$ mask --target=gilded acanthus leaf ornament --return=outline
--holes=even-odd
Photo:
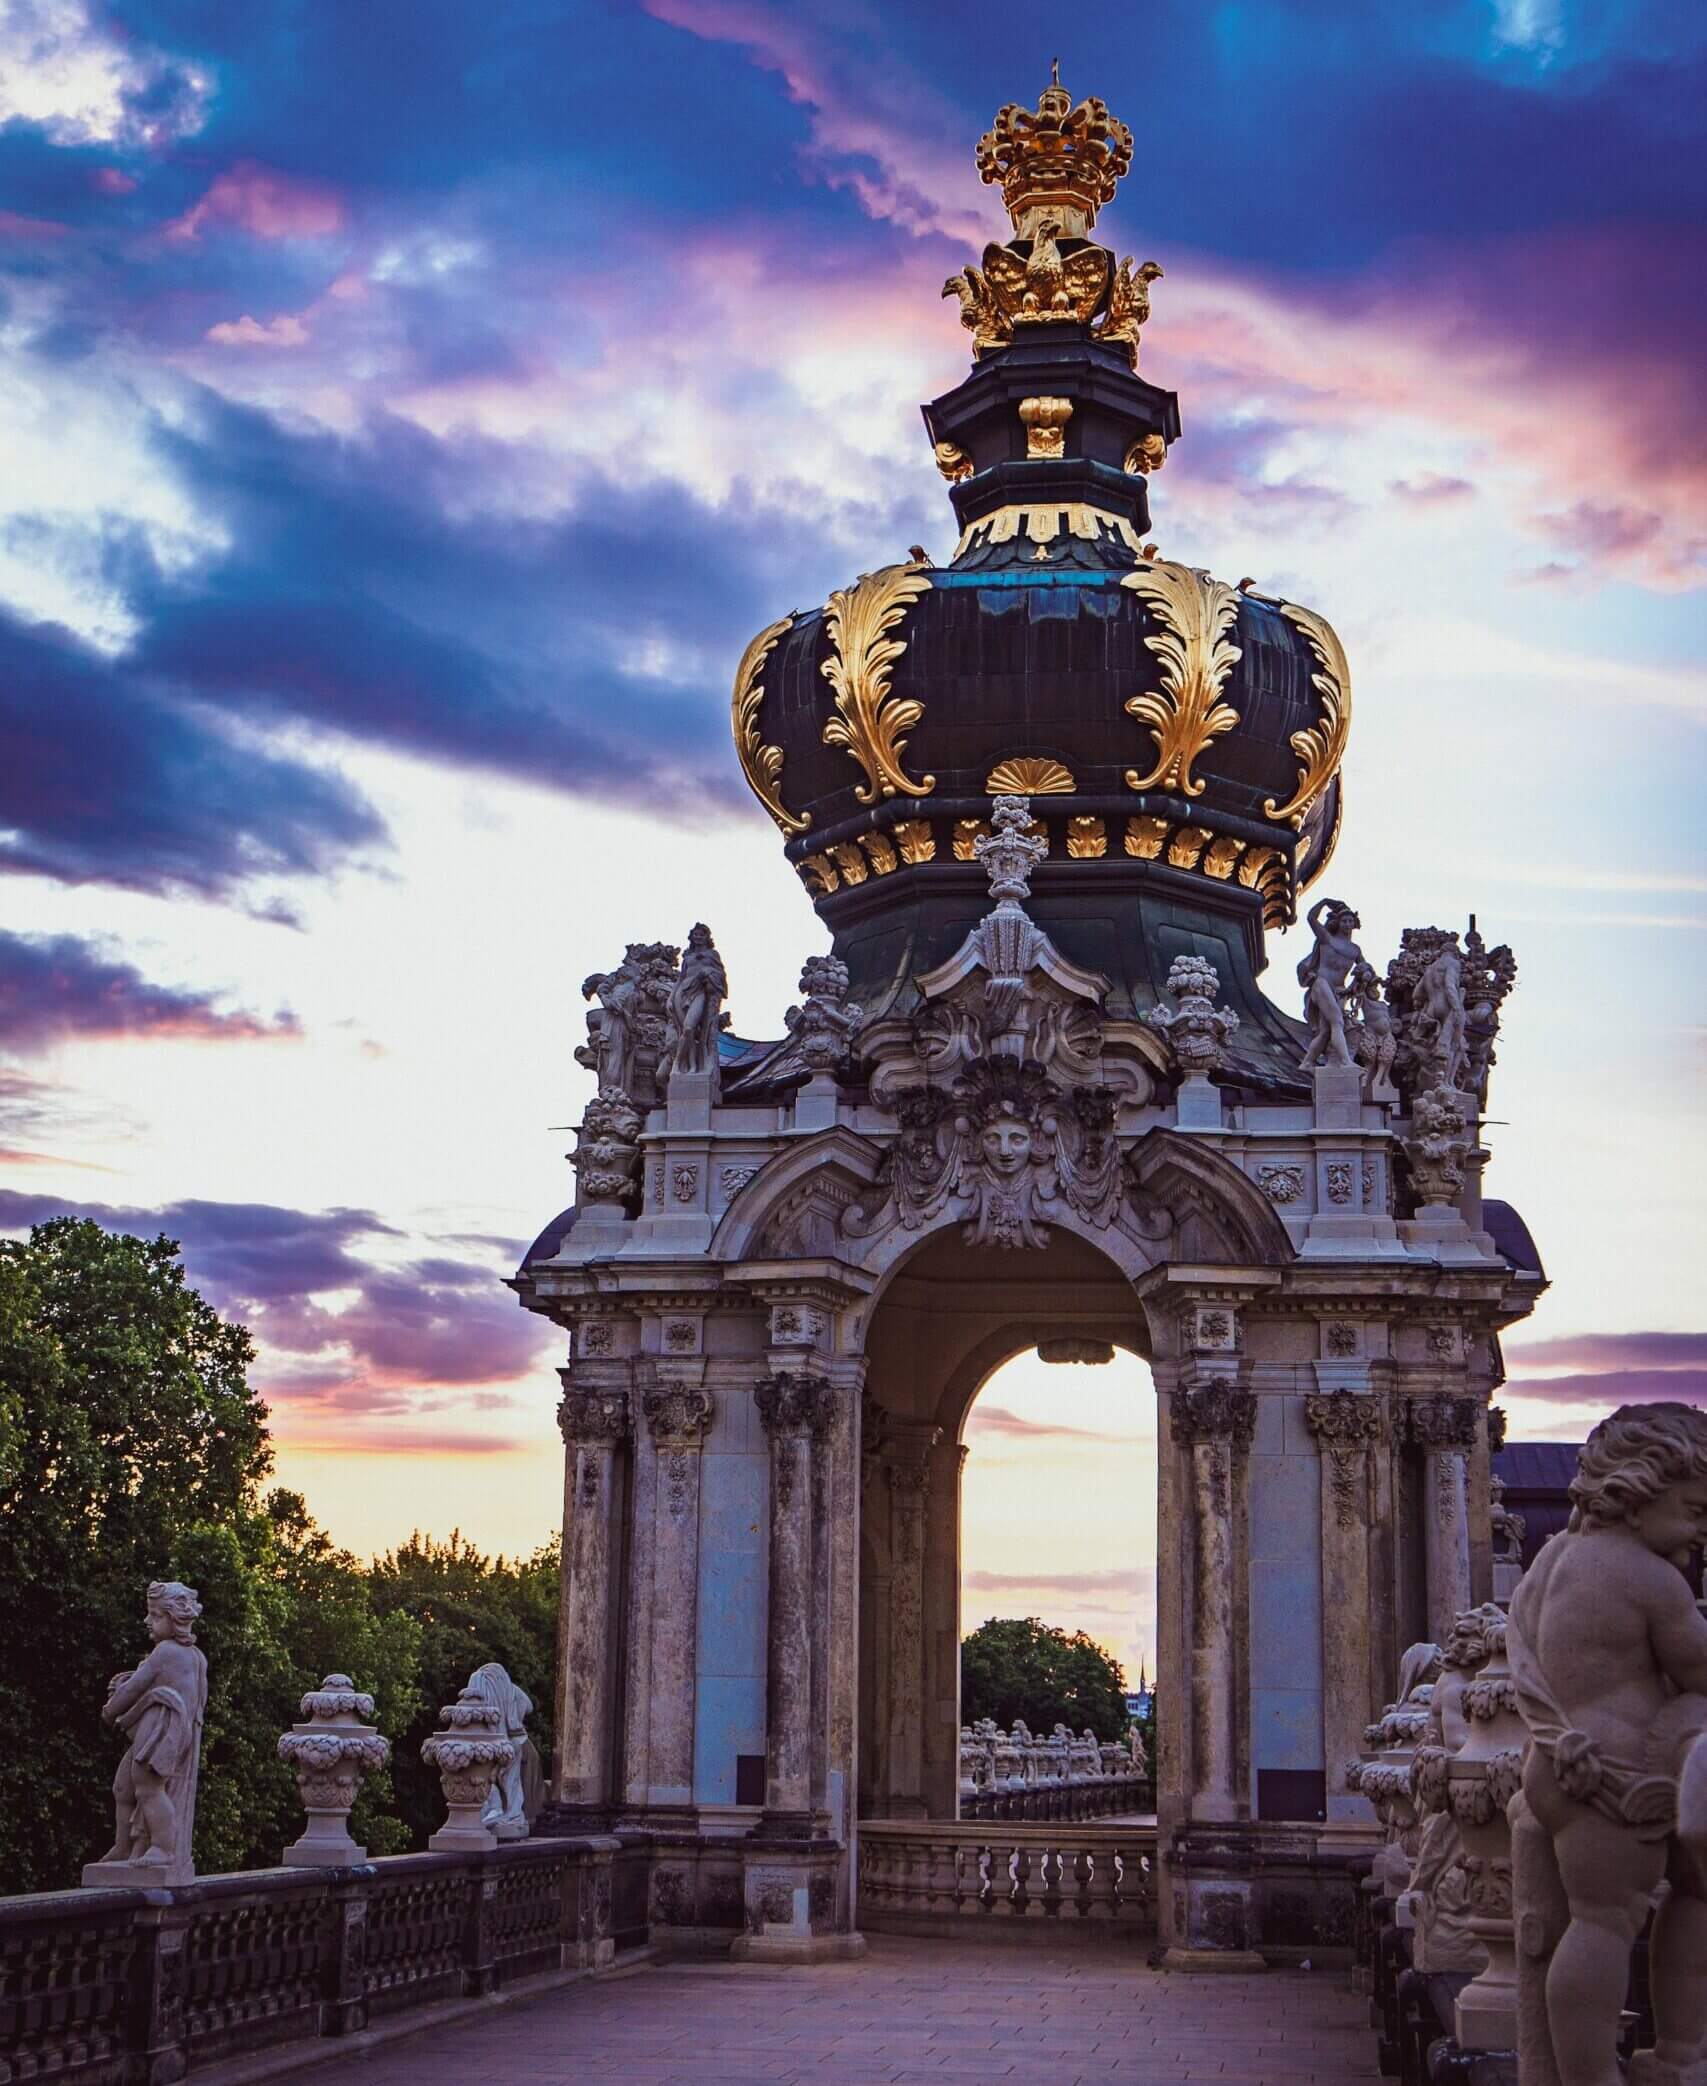
[[[1125,780],[1135,790],[1158,788],[1197,798],[1206,785],[1192,776],[1193,763],[1213,741],[1239,724],[1239,712],[1220,699],[1228,676],[1242,653],[1227,637],[1237,618],[1237,590],[1181,565],[1159,561],[1126,574],[1121,583],[1140,594],[1162,627],[1143,640],[1162,664],[1162,689],[1128,699],[1124,709],[1149,727],[1157,749],[1155,763],[1147,775],[1128,769]]]
[[[762,744],[758,727],[758,713],[763,694],[762,671],[768,656],[792,624],[793,616],[786,616],[757,633],[743,653],[735,679],[732,706],[732,729],[738,755],[748,784],[785,835],[792,837],[809,829],[811,814],[793,815],[782,803],[778,792],[784,756],[781,747]]]
[[[1325,619],[1307,608],[1288,602],[1281,605],[1281,614],[1303,632],[1320,669],[1310,678],[1323,706],[1321,723],[1292,733],[1290,743],[1301,764],[1295,794],[1284,806],[1267,799],[1264,808],[1268,818],[1301,827],[1308,812],[1339,769],[1348,739],[1351,719],[1351,692],[1349,668],[1339,637]]]
[[[825,606],[831,654],[820,669],[834,690],[836,714],[823,727],[823,743],[846,750],[864,770],[866,779],[854,794],[865,805],[896,795],[921,796],[935,789],[934,775],[912,780],[900,765],[908,732],[923,716],[922,702],[894,697],[890,684],[892,669],[906,650],[906,640],[893,635],[911,604],[932,585],[927,571],[916,565],[899,565],[862,576],[853,587],[832,591]]]

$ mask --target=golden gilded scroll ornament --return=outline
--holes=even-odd
[[[1107,854],[1107,834],[1104,819],[1091,815],[1072,816],[1068,821],[1066,849],[1070,859],[1101,859]]]
[[[1236,621],[1238,597],[1234,589],[1183,566],[1163,561],[1124,575],[1121,584],[1138,592],[1162,626],[1143,641],[1162,663],[1161,691],[1132,697],[1124,706],[1128,713],[1149,727],[1158,752],[1154,766],[1145,776],[1128,769],[1125,780],[1135,791],[1161,787],[1195,799],[1206,786],[1192,775],[1193,763],[1212,742],[1238,724],[1239,712],[1220,699],[1229,673],[1242,654],[1227,635]]]
[[[1349,668],[1339,637],[1324,618],[1296,603],[1282,603],[1280,613],[1303,632],[1320,669],[1310,676],[1322,704],[1322,722],[1291,734],[1290,744],[1301,763],[1295,795],[1283,806],[1278,806],[1273,798],[1264,801],[1267,817],[1301,828],[1308,812],[1339,768],[1348,739],[1351,719],[1351,694]]]
[[[973,459],[956,444],[942,440],[934,445],[933,453],[936,466],[943,477],[951,483],[959,482],[972,475],[975,467]]]
[[[788,615],[758,633],[744,650],[735,679],[732,706],[732,729],[738,755],[747,783],[784,834],[791,837],[807,831],[811,823],[811,814],[793,815],[780,800],[779,787],[784,755],[781,747],[761,743],[757,715],[764,692],[761,675],[766,659],[794,620]]]
[[[906,640],[890,635],[900,625],[910,604],[931,586],[928,572],[915,565],[898,565],[861,576],[851,588],[832,591],[825,608],[831,652],[820,669],[834,690],[836,713],[823,727],[823,743],[846,750],[864,770],[866,781],[854,791],[859,802],[870,806],[882,797],[926,795],[936,787],[934,775],[913,781],[900,766],[908,732],[924,715],[922,702],[894,698],[889,684],[893,667],[906,650]]]
[[[1072,399],[1054,396],[1037,396],[1022,399],[1018,407],[1019,417],[1026,430],[1028,459],[1060,459],[1064,454],[1065,427],[1074,410]]]
[[[1167,445],[1161,433],[1151,433],[1134,442],[1127,451],[1124,460],[1124,469],[1128,475],[1148,475],[1163,468],[1167,457]]]
[[[1072,794],[1077,786],[1072,772],[1056,759],[1040,757],[1022,757],[1003,760],[990,771],[985,780],[985,789],[991,795],[1026,795]]]

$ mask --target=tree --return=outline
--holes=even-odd
[[[438,1778],[419,1758],[420,1743],[436,1728],[439,1706],[454,1700],[476,1667],[493,1660],[503,1665],[534,1702],[529,1730],[544,1766],[554,1743],[553,1691],[559,1592],[560,1543],[555,1538],[524,1561],[485,1557],[454,1532],[446,1542],[415,1534],[407,1544],[375,1562],[367,1581],[376,1615],[410,1622],[419,1633],[417,1712],[395,1748],[393,1773],[398,1809],[412,1846],[423,1846],[427,1833],[444,1820],[444,1802]]]
[[[12,1620],[14,1652],[0,1671],[0,1757],[7,1761],[8,1801],[0,1811],[0,1889],[60,1888],[105,1847],[111,1814],[107,1795],[119,1751],[98,1717],[110,1677],[147,1649],[142,1620],[146,1585],[155,1578],[190,1577],[191,1532],[231,1524],[250,1511],[270,1461],[263,1406],[246,1382],[252,1347],[245,1329],[225,1323],[185,1282],[174,1241],[109,1235],[90,1221],[56,1219],[35,1228],[28,1241],[0,1241],[0,1598]]]
[[[1089,1726],[1101,1741],[1124,1741],[1128,1728],[1123,1669],[1114,1657],[1080,1630],[1071,1635],[1033,1619],[992,1619],[962,1641],[962,1720],[969,1723],[988,1716],[1005,1729],[1020,1717],[1035,1734],[1048,1734],[1058,1721],[1077,1733]]]

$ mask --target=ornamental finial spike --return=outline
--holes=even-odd
[[[1053,219],[1056,237],[1087,238],[1100,208],[1112,199],[1119,179],[1130,169],[1133,152],[1132,132],[1095,96],[1074,104],[1059,80],[1059,60],[1034,112],[1018,104],[1005,104],[978,143],[976,161],[981,180],[990,185],[999,183],[1018,238],[1032,239],[1041,220]]]

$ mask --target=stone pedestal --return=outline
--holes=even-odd
[[[1176,1100],[1176,1124],[1181,1131],[1220,1131],[1224,1127],[1221,1093],[1206,1074],[1196,1073],[1187,1076],[1181,1081]]]
[[[1319,1130],[1359,1130],[1362,1125],[1362,1068],[1354,1065],[1318,1065],[1313,1069],[1312,1078],[1315,1128]]]
[[[1518,1790],[1527,1735],[1506,1661],[1503,1624],[1489,1628],[1493,1654],[1464,1691],[1463,1705],[1470,1736],[1449,1763],[1449,1796],[1465,1853],[1464,1866],[1469,1878],[1469,1929],[1489,1955],[1487,1965],[1457,1997],[1454,2033],[1461,2049],[1515,2051],[1518,2038],[1518,1990],[1513,1903],[1512,1840],[1506,1809]]]
[[[856,1959],[865,1953],[865,1941],[859,1933],[835,1929],[835,1875],[841,1848],[832,1842],[750,1841],[743,1877],[743,1931],[729,1951],[736,1961],[803,1963]]]
[[[196,1879],[192,1861],[181,1861],[157,1864],[144,1861],[97,1861],[82,1865],[80,1880],[82,1888],[109,1889],[123,1888],[153,1890],[190,1883]]]

